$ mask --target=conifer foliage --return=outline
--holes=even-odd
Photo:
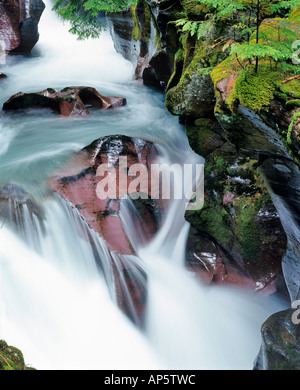
[[[227,24],[234,32],[234,38],[225,43],[224,48],[226,49],[230,48],[230,53],[237,57],[242,67],[245,60],[250,64],[255,62],[255,71],[258,72],[259,61],[262,59],[277,62],[291,59],[293,54],[292,45],[299,35],[295,32],[293,23],[288,21],[290,14],[300,6],[299,0],[233,0],[197,0],[200,5],[205,6],[208,11],[202,20],[190,20],[187,18],[183,18],[176,21],[176,25],[181,28],[183,33],[187,33],[192,36],[196,35],[198,39],[204,39],[216,28],[221,24]],[[262,23],[265,18],[276,18],[270,29],[262,28]]]
[[[104,20],[100,17],[107,12],[117,12],[125,10],[131,6],[136,4],[138,0],[57,0],[54,6],[54,9],[62,18],[71,22],[70,32],[77,35],[79,39],[85,39],[90,37],[95,38],[99,36],[105,25]]]

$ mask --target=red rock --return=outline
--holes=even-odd
[[[123,228],[119,213],[120,209],[121,199],[125,192],[129,193],[136,192],[131,185],[136,178],[132,176],[127,177],[127,170],[131,168],[134,164],[140,163],[149,168],[150,164],[157,153],[154,145],[145,141],[137,146],[133,139],[123,136],[102,137],[81,151],[73,155],[68,164],[67,164],[49,180],[51,190],[56,192],[78,209],[79,213],[86,221],[90,227],[97,232],[106,240],[108,247],[111,251],[117,251],[123,254],[133,254],[134,252]],[[116,199],[107,199],[101,200],[98,195],[99,188],[98,184],[102,178],[107,177],[104,172],[102,177],[97,175],[99,167],[105,167],[105,163],[114,168],[115,168],[116,175],[115,179],[116,183]],[[147,225],[145,229],[149,238],[156,232],[157,226],[153,218],[145,213],[147,220]],[[127,158],[125,165],[120,164],[120,156]],[[151,196],[150,179],[147,184],[147,192]],[[127,183],[122,180],[122,177],[127,178]],[[122,176],[122,172],[126,172],[126,175]]]
[[[255,262],[240,257],[238,253],[233,250],[230,254],[223,248],[209,238],[201,235],[198,231],[192,228],[187,247],[187,261],[186,265],[204,285],[232,285],[245,288],[258,294],[265,296],[275,293],[277,290],[278,276],[281,271],[281,259],[284,253],[282,249],[285,245],[285,237],[281,237],[281,228],[280,221],[275,217],[270,216],[268,221],[264,220],[259,222],[261,228],[268,239],[266,245],[262,243],[259,261]],[[278,235],[271,236],[269,232],[277,232],[276,227],[278,228]],[[273,241],[270,243],[271,237]]]
[[[255,284],[251,276],[235,262],[227,257],[219,247],[206,238],[202,237],[201,239],[201,244],[202,250],[194,251],[192,254],[192,260],[188,261],[187,268],[198,277],[200,281],[206,285],[232,285],[255,291]]]
[[[110,97],[102,96],[95,88],[79,86],[81,87],[67,87],[60,91],[49,88],[40,92],[32,93],[26,93],[20,92],[14,95],[7,101],[3,104],[3,110],[20,110],[46,108],[50,108],[64,117],[86,115],[90,114],[88,108],[92,107],[104,110],[124,106],[126,103],[126,99],[122,97]]]
[[[231,74],[230,76],[223,79],[217,83],[217,88],[218,90],[221,94],[222,101],[226,102],[233,91],[235,86],[235,83],[239,75],[238,73],[233,73],[235,74]]]
[[[17,51],[29,53],[33,47],[37,42],[39,38],[37,30],[37,26],[42,13],[45,7],[43,1],[39,0],[29,3],[29,8],[27,9],[23,0],[8,0],[0,2],[0,42],[2,50],[9,52]]]
[[[6,51],[11,51],[15,49],[20,45],[21,41],[21,36],[19,28],[20,15],[19,2],[16,0],[8,0],[10,1],[0,3],[0,41],[2,44],[2,49]]]
[[[136,177],[128,177],[128,184],[122,180],[122,173],[133,169],[133,164],[142,163],[149,171],[150,165],[158,155],[155,145],[145,141],[118,135],[100,138],[79,152],[74,154],[69,161],[60,171],[55,173],[49,180],[50,189],[58,193],[75,208],[91,228],[104,238],[110,253],[114,277],[114,292],[116,301],[119,307],[135,324],[142,327],[144,318],[146,298],[146,277],[135,262],[133,256],[121,256],[135,254],[122,223],[120,215],[121,198],[124,192],[131,193],[131,185]],[[132,218],[137,232],[143,231],[146,242],[157,232],[158,224],[152,207],[152,213],[148,206],[152,200],[139,200],[132,201],[137,207],[140,220]],[[105,163],[116,169],[117,194],[116,199],[107,199],[101,200],[97,195],[97,186],[103,176],[97,176]],[[150,196],[150,174],[145,186]],[[121,158],[127,157],[126,163]]]

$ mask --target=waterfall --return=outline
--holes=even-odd
[[[87,270],[83,273],[82,267],[80,279],[78,273],[78,265],[74,260],[80,260],[80,256],[73,260],[73,268],[68,264],[64,264],[63,270],[43,257],[39,256],[31,250],[11,232],[4,228],[1,232],[1,247],[0,251],[1,265],[1,315],[6,314],[1,319],[0,337],[20,346],[26,358],[27,363],[39,369],[134,369],[139,368],[146,369],[159,367],[151,348],[138,332],[118,310],[113,304],[102,280],[97,273],[91,275]],[[94,268],[93,257],[84,258],[91,260],[90,269]],[[57,260],[61,259],[66,254],[57,253]],[[67,243],[74,246],[74,239]]]
[[[9,76],[3,83],[4,91],[0,98],[0,105],[18,90],[26,92],[40,91],[48,87],[61,88],[72,85],[92,85],[104,94],[127,97],[128,105],[115,111],[95,113],[85,118],[63,119],[46,110],[8,115],[1,114],[0,139],[5,141],[0,148],[0,186],[12,182],[29,192],[43,211],[42,228],[36,219],[32,219],[25,206],[19,219],[24,221],[23,234],[19,234],[20,222],[17,228],[4,225],[0,232],[0,337],[21,349],[24,354],[26,363],[40,369],[153,369],[157,368],[190,369],[218,368],[223,369],[251,369],[260,346],[260,326],[269,315],[281,309],[282,305],[272,298],[258,298],[238,288],[205,288],[198,280],[196,276],[185,269],[185,248],[190,225],[183,219],[188,200],[172,198],[157,217],[158,231],[151,241],[134,204],[130,199],[122,201],[120,218],[136,255],[126,255],[109,251],[103,238],[89,228],[76,209],[48,190],[47,178],[67,161],[71,155],[100,137],[113,134],[123,134],[152,141],[160,151],[163,164],[203,164],[204,160],[192,152],[183,129],[176,118],[170,115],[164,107],[164,97],[133,80],[134,67],[116,52],[109,34],[104,32],[100,39],[80,43],[68,31],[68,23],[62,23],[51,10],[51,1],[46,0],[47,7],[40,21],[40,40],[35,49],[35,56],[19,59],[11,58],[7,72]],[[189,191],[196,184],[188,178],[179,189]],[[173,195],[178,189],[174,181],[172,188]],[[136,305],[138,298],[146,305]],[[15,210],[17,206],[13,203],[9,206]]]

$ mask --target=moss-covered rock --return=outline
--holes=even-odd
[[[176,57],[176,62],[175,71],[170,81],[168,91],[166,95],[166,108],[174,115],[182,116],[181,115],[197,117],[209,116],[213,116],[215,102],[214,87],[209,72],[205,72],[205,67],[204,60],[206,51],[198,41],[197,48],[193,48],[194,42],[187,39],[185,45],[185,49],[179,51]],[[179,79],[177,84],[172,87],[175,78]],[[179,78],[178,69],[183,69]]]
[[[300,329],[299,325],[293,323],[292,319],[294,312],[291,308],[273,315],[263,324],[261,332],[262,332],[262,339],[263,343],[259,358],[257,361],[256,369],[275,370],[300,370]]]
[[[22,352],[18,349],[14,347],[10,346],[8,346],[6,342],[4,340],[0,340],[0,370],[34,370],[34,368],[25,365],[24,358]]]
[[[269,195],[266,185],[262,177],[256,169],[257,160],[252,160],[237,151],[234,146],[227,141],[224,134],[218,124],[207,118],[197,119],[193,124],[187,124],[187,133],[191,141],[191,145],[195,151],[203,153],[206,159],[205,172],[205,198],[204,207],[200,210],[186,212],[186,218],[197,232],[201,236],[209,237],[231,257],[230,265],[238,264],[245,274],[249,274],[253,281],[254,288],[263,289],[271,285],[275,288],[277,275],[281,275],[281,261],[286,250],[287,240],[278,215]],[[197,241],[193,233],[193,239],[197,246]],[[188,244],[192,252],[192,243]]]
[[[188,18],[192,18],[193,19],[199,17],[197,18],[203,19],[203,18],[208,11],[208,9],[205,5],[201,4],[196,0],[181,0],[181,3],[185,13]]]

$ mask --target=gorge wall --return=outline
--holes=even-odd
[[[3,1],[0,1],[0,51],[7,53],[12,53],[16,52],[21,53],[29,53],[37,42],[39,37],[38,28],[38,23],[45,7],[45,6],[42,0],[13,0]]]

